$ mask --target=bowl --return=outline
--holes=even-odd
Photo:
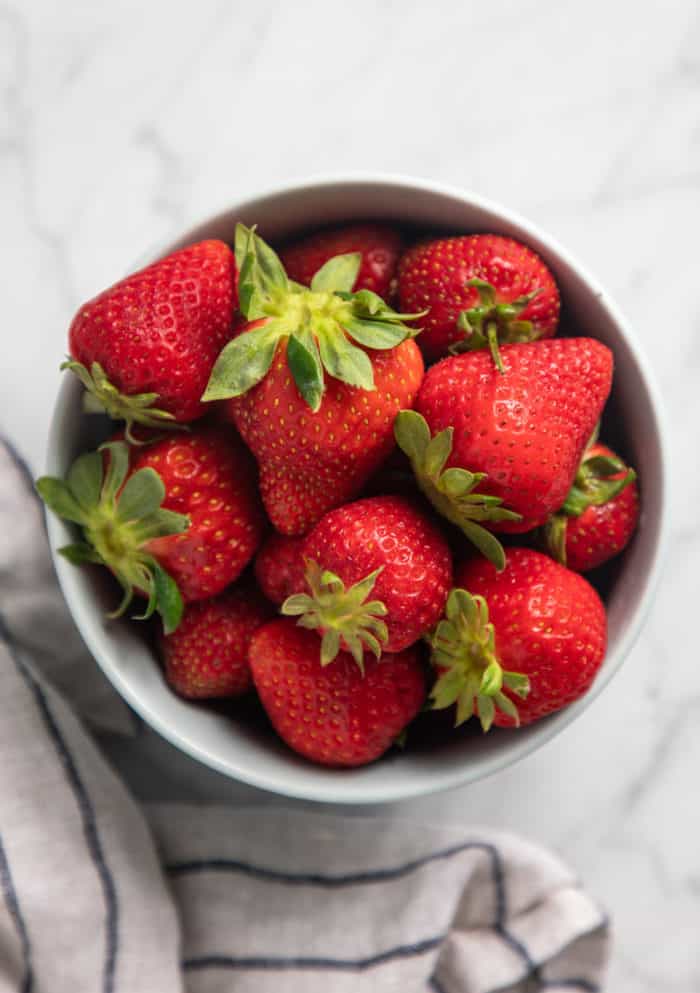
[[[338,770],[312,765],[291,751],[266,728],[250,721],[235,722],[228,713],[181,700],[166,687],[152,648],[139,625],[124,619],[109,622],[104,613],[115,601],[110,579],[97,569],[75,568],[55,552],[73,538],[68,525],[48,514],[48,532],[55,565],[65,598],[86,644],[112,684],[141,717],[178,748],[225,775],[275,793],[314,801],[359,804],[397,801],[473,782],[509,766],[550,740],[586,709],[618,670],[631,649],[651,603],[664,543],[666,487],[664,444],[659,395],[632,328],[598,283],[559,245],[530,222],[474,194],[413,178],[381,176],[318,179],[284,187],[233,204],[140,261],[140,265],[202,238],[218,238],[232,242],[235,223],[257,224],[264,237],[273,243],[312,226],[355,219],[385,219],[424,229],[462,233],[489,231],[512,236],[532,246],[551,268],[562,292],[562,321],[575,332],[591,334],[611,348],[615,357],[614,398],[607,411],[605,437],[618,445],[640,474],[643,508],[638,532],[626,551],[602,579],[610,624],[607,656],[590,691],[573,705],[519,731],[493,729],[488,735],[461,734],[433,749],[392,753],[374,764],[355,770]],[[81,413],[81,388],[75,377],[63,377],[51,424],[46,473],[63,477],[75,456],[104,436],[104,424]]]

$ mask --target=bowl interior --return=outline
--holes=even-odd
[[[663,522],[664,468],[658,398],[633,336],[601,288],[554,243],[528,223],[473,196],[407,180],[323,181],[287,189],[232,207],[153,254],[153,258],[208,236],[232,242],[235,222],[255,223],[266,240],[279,241],[310,226],[350,219],[387,219],[424,229],[464,233],[488,230],[520,238],[538,251],[552,269],[562,291],[564,333],[590,334],[608,345],[615,354],[614,400],[606,413],[603,436],[618,446],[640,472],[643,511],[638,533],[622,557],[600,579],[609,612],[609,648],[593,689],[576,704],[531,726],[514,732],[495,729],[486,736],[468,731],[431,750],[420,748],[393,755],[360,770],[331,770],[309,764],[288,750],[262,722],[180,700],[167,688],[142,627],[127,620],[106,621],[105,610],[113,606],[115,593],[109,578],[96,569],[76,569],[59,556],[54,559],[64,594],[88,647],[117,689],[145,720],[177,746],[217,770],[248,783],[283,794],[322,801],[347,803],[393,801],[476,780],[514,762],[548,740],[585,708],[610,679],[629,650],[646,612],[658,571]],[[50,435],[47,463],[48,474],[63,476],[75,456],[106,436],[106,422],[82,415],[80,388],[74,377],[65,376],[60,389]],[[53,550],[73,539],[69,527],[49,514],[49,535]]]

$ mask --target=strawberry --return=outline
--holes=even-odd
[[[361,263],[354,283],[351,288],[355,291],[367,289],[384,298],[388,298],[402,246],[402,236],[398,230],[388,225],[376,223],[361,223],[317,231],[285,247],[279,254],[289,278],[307,286],[311,284],[314,275],[330,258],[351,253],[361,253]]]
[[[250,584],[242,584],[212,599],[189,604],[176,631],[161,635],[159,645],[167,682],[174,691],[185,698],[196,699],[240,696],[252,687],[252,679],[247,659],[248,646],[255,631],[273,617],[273,608]]]
[[[214,367],[205,400],[229,400],[224,408],[259,461],[261,496],[275,529],[287,535],[302,535],[328,510],[353,498],[393,448],[392,423],[399,408],[411,406],[423,376],[423,363],[412,332],[380,298],[368,290],[351,293],[360,264],[360,254],[340,256],[329,261],[316,274],[309,289],[289,281],[275,253],[251,231],[238,224],[236,237],[241,309],[250,322],[225,348]]]
[[[264,543],[257,554],[254,567],[256,579],[261,590],[269,600],[281,606],[285,599],[304,585],[304,564],[301,552],[304,538],[295,538],[273,533]]]
[[[278,733],[291,748],[312,761],[329,766],[359,766],[373,761],[384,753],[419,711],[425,698],[425,680],[417,649],[411,648],[400,653],[367,659],[363,675],[350,655],[341,652],[331,664],[323,666],[319,660],[318,638],[314,632],[300,628],[289,619],[281,618],[264,625],[254,634],[249,651],[249,662],[255,686],[263,706]]]
[[[41,497],[56,514],[83,527],[83,540],[61,549],[62,554],[76,564],[90,561],[108,566],[120,583],[125,595],[114,616],[123,614],[136,592],[149,597],[145,618],[157,610],[163,618],[166,634],[178,627],[184,601],[204,600],[219,593],[238,577],[256,551],[264,524],[255,487],[255,466],[249,453],[229,428],[202,427],[181,435],[170,435],[148,446],[130,449],[124,441],[109,442],[99,451],[82,454],[72,466],[65,481],[45,476],[36,483]]]
[[[411,460],[420,487],[439,512],[458,526],[496,566],[503,567],[503,550],[490,531],[525,532],[541,524],[561,506],[571,486],[582,455],[610,391],[613,363],[611,350],[593,339],[577,338],[504,346],[501,351],[505,373],[499,374],[487,352],[474,352],[444,359],[427,371],[413,411],[404,411],[397,417],[395,428],[398,443]]]
[[[436,710],[456,705],[457,725],[477,713],[485,731],[493,724],[505,727],[528,724],[575,701],[588,690],[604,658],[606,643],[606,611],[595,589],[585,579],[538,552],[524,548],[509,548],[506,566],[500,573],[486,560],[477,556],[456,570],[456,587],[449,596],[445,619],[440,622],[432,638],[432,660],[440,675],[430,694]]]
[[[577,572],[585,572],[606,562],[624,549],[634,533],[639,515],[639,498],[635,471],[627,467],[611,449],[599,442],[588,448],[576,474],[575,481],[560,511],[550,517],[544,528],[547,547],[555,559]]]
[[[488,234],[478,234],[423,242],[408,250],[401,259],[398,278],[401,307],[413,311],[430,310],[422,321],[421,348],[427,360],[432,361],[445,356],[455,346],[462,350],[489,347],[498,365],[498,343],[524,342],[552,336],[556,332],[560,306],[559,292],[552,275],[537,254],[526,246],[510,238]]]
[[[128,439],[134,423],[154,427],[190,422],[203,415],[206,409],[200,399],[218,354],[232,335],[232,319],[237,303],[235,258],[230,248],[221,241],[209,240],[184,248],[123,279],[81,307],[71,325],[69,333],[70,360],[62,365],[76,373],[88,392],[86,397],[88,409],[108,413],[112,418],[125,420]]]
[[[307,567],[305,575],[308,592],[290,596],[282,606],[283,615],[298,616],[303,627],[316,629],[322,636],[320,651],[322,665],[331,661],[341,649],[350,652],[360,667],[367,648],[379,657],[382,652],[399,652],[413,644],[436,623],[443,610],[452,579],[452,568],[450,550],[442,534],[429,518],[406,499],[399,496],[383,496],[359,500],[328,512],[306,537],[301,550]]]

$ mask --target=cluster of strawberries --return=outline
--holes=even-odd
[[[80,527],[80,539],[61,551],[74,563],[98,563],[109,568],[124,592],[116,617],[138,596],[145,601],[141,618],[161,615],[159,642],[167,681],[185,698],[235,697],[254,687],[277,732],[294,750],[321,764],[362,765],[383,754],[423,708],[453,709],[455,725],[477,714],[484,729],[529,723],[573,701],[588,689],[606,653],[606,615],[597,591],[580,573],[599,566],[624,548],[637,525],[638,497],[634,472],[595,437],[612,382],[613,358],[609,349],[591,338],[556,338],[560,297],[553,276],[533,250],[509,238],[483,234],[421,240],[406,249],[404,233],[385,224],[357,224],[310,235],[276,253],[250,228],[237,225],[234,251],[221,241],[206,241],[183,249],[130,276],[81,307],[70,328],[68,368],[83,382],[86,408],[125,423],[100,449],[79,456],[64,481],[44,476],[36,486],[50,509]]]

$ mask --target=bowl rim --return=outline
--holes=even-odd
[[[145,721],[175,747],[227,777],[265,791],[290,798],[323,803],[365,805],[395,802],[438,793],[484,779],[518,762],[545,745],[590,706],[617,673],[636,642],[651,607],[665,561],[670,527],[666,508],[669,481],[667,413],[650,361],[636,341],[627,318],[592,274],[537,223],[469,189],[406,174],[362,172],[314,174],[303,180],[293,179],[241,194],[186,228],[179,237],[162,239],[125,271],[133,271],[171,250],[174,243],[184,242],[202,228],[211,226],[228,214],[253,208],[259,202],[280,197],[297,196],[336,186],[403,188],[407,194],[418,191],[456,199],[478,209],[490,212],[532,236],[585,283],[619,331],[647,389],[651,416],[658,436],[660,472],[656,484],[659,496],[659,511],[656,540],[644,585],[619,644],[587,693],[576,702],[549,717],[515,747],[471,763],[465,762],[426,781],[423,776],[412,785],[402,781],[394,787],[373,783],[373,787],[342,784],[343,770],[332,781],[293,787],[294,775],[268,774],[238,763],[233,749],[230,761],[223,761],[161,718],[139,694],[133,691],[89,627],[80,622],[85,604],[73,581],[75,569],[58,553],[60,523],[47,509],[45,513],[51,553],[59,583],[71,613],[90,652],[116,690]],[[60,442],[59,425],[63,409],[70,406],[73,392],[80,385],[65,378],[60,385],[52,414],[44,463],[49,473]]]

